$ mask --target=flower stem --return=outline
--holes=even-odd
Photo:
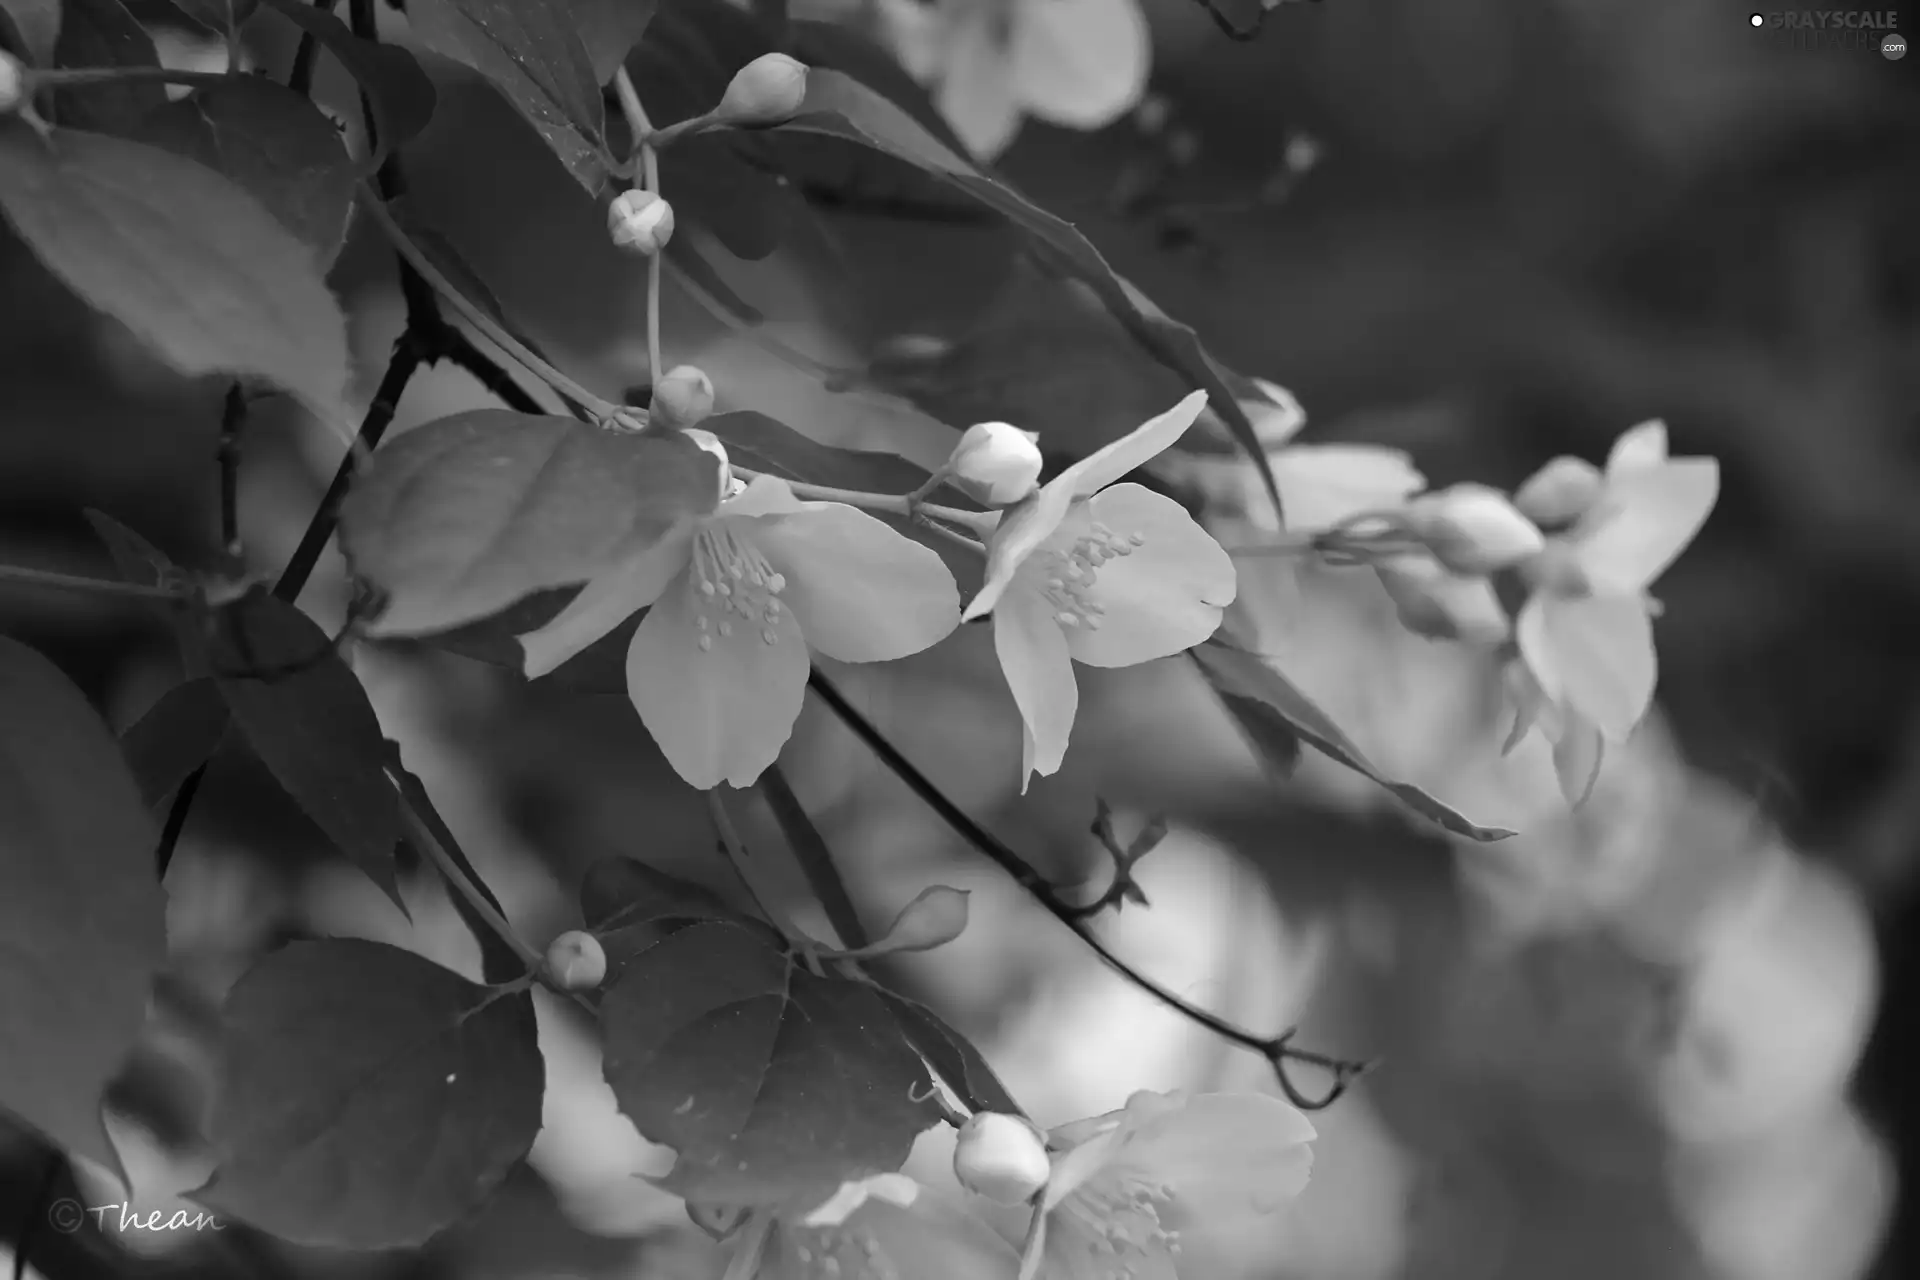
[[[765,920],[779,929],[778,919],[757,891],[747,866],[747,852],[717,787],[705,793],[709,815],[730,865],[757,909]]]
[[[615,73],[615,89],[640,159],[642,189],[661,195],[657,149],[650,140],[654,130],[627,69],[622,65]],[[647,307],[646,319],[650,385],[657,385],[663,373],[660,334],[660,299],[663,250],[649,256]]]
[[[151,586],[89,577],[8,564],[0,564],[0,584],[8,582],[119,597],[168,600],[183,598],[185,591],[163,586]]]
[[[194,86],[209,86],[221,84],[232,78],[228,73],[195,71],[153,66],[128,66],[24,70],[23,86],[28,95],[40,88],[58,88],[132,81],[156,81]]]
[[[985,535],[992,527],[986,514],[915,501],[911,495],[889,495],[837,488],[789,480],[788,485],[795,496],[811,500],[833,502],[910,518],[925,516],[957,524]],[[763,473],[735,465],[731,469],[735,476],[750,480],[760,477]]]

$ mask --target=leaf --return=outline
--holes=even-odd
[[[1221,416],[1259,471],[1277,513],[1282,508],[1278,491],[1252,423],[1234,396],[1223,369],[1215,363],[1191,328],[1175,321],[1111,268],[1099,251],[1069,223],[1037,207],[939,141],[897,105],[852,78],[826,67],[811,70],[801,113],[777,129],[816,133],[858,142],[897,157],[950,184],[1007,218],[1027,236],[1037,258],[1088,285],[1143,348],[1208,395],[1210,407]]]
[[[0,1104],[62,1146],[126,1178],[100,1118],[101,1094],[129,1055],[144,1024],[152,981],[166,961],[165,899],[153,869],[158,833],[110,732],[78,689],[46,657],[0,636]]]
[[[129,137],[195,161],[229,178],[250,194],[289,231],[314,250],[323,271],[335,258],[343,245],[358,171],[334,125],[304,96],[263,77],[242,74],[199,89],[186,98],[166,104],[143,119]]]
[[[562,0],[562,6],[571,12],[575,28],[587,56],[596,85],[604,86],[610,82],[633,48],[643,36],[655,13],[658,0]]]
[[[315,37],[352,77],[372,103],[378,147],[362,169],[370,174],[390,151],[397,149],[421,132],[431,120],[437,100],[433,84],[410,51],[399,46],[360,39],[334,14],[300,0],[260,0],[261,4]]]
[[[682,928],[704,921],[734,923],[750,929],[766,930],[769,941],[778,946],[779,936],[736,910],[708,888],[659,871],[633,858],[615,856],[599,859],[588,870],[580,891],[583,920],[604,946],[609,960],[607,987],[616,982],[628,961]]]
[[[8,120],[0,130],[0,208],[44,263],[90,304],[124,323],[174,368],[187,375],[218,373],[256,376],[296,394],[321,418],[344,422],[343,398],[349,369],[345,322],[338,304],[321,279],[310,251],[253,199],[217,173],[168,152],[119,138],[61,129],[44,141],[26,126]]]
[[[724,1204],[764,1204],[861,1176],[901,1168],[917,1135],[938,1121],[929,1077],[878,993],[867,984],[812,974],[760,926],[715,920],[688,924],[631,958],[600,1004],[606,1035],[605,1074],[621,1109],[648,1139],[674,1147],[679,1157],[662,1184],[686,1198]]]
[[[218,687],[240,731],[283,787],[328,838],[406,913],[396,885],[393,853],[403,833],[396,796],[384,773],[385,737],[362,685],[335,650],[331,639],[296,607],[257,590],[214,612],[211,656]]]
[[[389,602],[370,632],[377,635],[435,632],[489,615],[537,590],[586,581],[620,554],[649,545],[682,518],[712,510],[717,500],[717,460],[680,434],[614,432],[565,418],[482,410],[450,416],[409,431],[378,451],[341,508],[341,540],[354,572],[388,593]]]
[[[507,918],[503,905],[471,862],[440,814],[423,782],[406,767],[398,742],[386,741],[386,766],[398,783],[406,805],[451,862],[502,919]],[[483,978],[490,983],[507,983],[525,975],[527,966],[513,946],[483,918],[464,893],[454,890],[448,896],[475,938],[480,952]],[[409,843],[419,843],[409,834]]]
[[[1262,704],[1292,728],[1306,743],[1385,788],[1407,807],[1450,832],[1482,842],[1503,839],[1515,833],[1506,829],[1479,826],[1417,787],[1384,777],[1337,724],[1268,660],[1218,634],[1188,652],[1217,693]]]
[[[881,996],[914,1045],[967,1106],[974,1111],[986,1110],[1015,1115],[1025,1114],[974,1044],[924,1005],[893,992],[881,991]]]
[[[45,67],[52,63],[62,19],[62,0],[0,0],[0,10],[10,21],[19,42],[11,47],[23,52],[29,64]]]
[[[1297,767],[1301,754],[1301,737],[1288,719],[1267,702],[1224,692],[1216,687],[1215,693],[1266,764],[1281,778],[1289,777]]]
[[[189,18],[212,34],[224,36],[239,29],[257,9],[261,0],[173,0],[174,5]]]
[[[536,593],[486,619],[420,638],[420,643],[523,675],[525,651],[518,637],[540,628],[553,619],[579,592],[577,586]],[[642,609],[540,680],[544,685],[589,694],[627,695],[626,658],[633,635],[647,611]]]
[[[388,203],[388,210],[420,251],[472,302],[513,337],[537,355],[546,358],[539,345],[508,316],[497,297],[453,244],[436,230],[424,224],[412,210],[411,202],[404,197]]]
[[[222,1079],[210,1126],[220,1167],[193,1199],[297,1244],[364,1250],[419,1245],[481,1204],[528,1151],[540,1126],[545,1076],[530,993],[475,985],[411,952],[372,941],[336,939],[291,944],[254,965],[226,999]]]
[[[158,58],[153,42],[119,0],[65,0],[54,55],[54,65],[69,68],[102,67],[158,67]],[[70,128],[124,133],[149,112],[167,104],[164,85],[154,80],[129,80],[63,88],[57,92],[55,120]]]
[[[898,455],[876,451],[844,449],[820,444],[771,417],[750,410],[716,415],[700,424],[727,445],[730,462],[795,481],[878,493],[903,494],[914,491],[928,479],[928,473]],[[944,487],[929,496],[929,500],[974,508],[975,504]]]
[[[742,324],[755,327],[765,322],[764,314],[740,297],[696,246],[696,236],[682,232],[670,239],[664,251],[671,265],[684,273],[686,279],[680,282],[684,288],[688,283],[707,293],[713,302]]]
[[[214,681],[203,677],[186,681],[168,689],[145,715],[121,734],[120,745],[150,811],[164,803],[188,776],[205,764],[219,747],[230,722],[227,705]]]
[[[963,155],[966,147],[924,89],[902,66],[897,55],[861,31],[836,22],[806,19],[791,22],[794,55],[811,68],[822,67],[842,72],[892,101],[948,148]]]
[[[155,586],[182,580],[185,575],[167,556],[134,531],[98,510],[87,508],[83,515],[107,549],[124,581],[141,586]],[[186,599],[155,601],[157,608],[166,617],[181,652],[187,675],[191,678],[208,674],[198,620]]]
[[[563,0],[410,0],[407,13],[411,30],[428,47],[479,72],[507,96],[589,194],[598,195],[608,178],[604,138],[604,108],[594,71]]]

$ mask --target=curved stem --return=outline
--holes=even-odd
[[[834,502],[909,518],[926,517],[960,525],[984,535],[991,532],[993,525],[988,523],[989,514],[911,501],[908,495],[889,495],[837,488],[796,481],[786,481],[795,496],[811,500]],[[736,477],[752,480],[767,474],[735,465],[730,468]]]
[[[32,70],[24,70],[23,86],[28,95],[39,88],[56,88],[133,81],[156,81],[194,86],[210,86],[223,83],[231,78],[229,74],[156,67],[129,66]]]
[[[85,592],[94,594],[137,598],[170,600],[185,597],[188,592],[165,586],[151,586],[89,577],[8,564],[0,564],[0,584],[13,583]]]
[[[615,73],[615,89],[640,159],[642,189],[661,195],[657,149],[651,142],[652,126],[628,71],[622,65]],[[663,373],[660,334],[660,300],[663,252],[655,251],[649,258],[646,322],[649,365],[649,383],[656,386]]]
[[[601,419],[608,419],[632,412],[593,393],[526,348],[459,291],[405,233],[370,184],[362,182],[362,202],[397,251],[460,315],[503,351],[562,394],[570,397]]]

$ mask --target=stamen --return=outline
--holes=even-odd
[[[1065,629],[1099,630],[1105,612],[1093,595],[1099,569],[1112,559],[1128,556],[1147,541],[1144,535],[1137,533],[1122,535],[1097,522],[1065,550],[1047,547],[1029,561],[1042,576],[1042,594],[1054,608],[1054,620]]]
[[[732,522],[716,521],[705,526],[694,540],[691,571],[698,591],[695,597],[697,645],[702,652],[712,651],[711,629],[724,639],[732,636],[734,618],[759,631],[764,644],[777,644],[784,614],[779,595],[787,581]]]

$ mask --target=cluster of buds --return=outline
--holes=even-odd
[[[613,243],[621,249],[646,256],[653,256],[665,248],[674,231],[674,214],[671,205],[656,192],[637,187],[622,193],[611,202],[608,211],[608,226]]]
[[[1576,554],[1562,534],[1591,510],[1605,488],[1600,469],[1576,457],[1558,457],[1543,466],[1511,496],[1483,484],[1464,483],[1414,497],[1389,522],[1393,548],[1367,556],[1406,628],[1424,636],[1497,648],[1512,636],[1512,617],[1499,588],[1509,580],[1530,591],[1579,596],[1589,589]]]

